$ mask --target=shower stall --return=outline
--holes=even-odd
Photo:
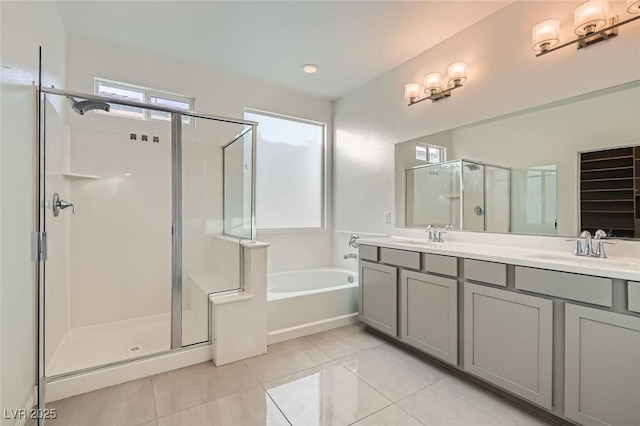
[[[505,167],[486,164],[476,161],[461,159],[410,168],[405,170],[405,221],[407,227],[423,227],[429,225],[441,227],[451,224],[454,229],[475,231],[508,232],[510,228],[510,200],[511,170]]]
[[[209,294],[243,289],[241,240],[255,240],[255,190],[256,122],[212,116],[156,104],[148,104],[41,87],[39,91],[38,115],[37,214],[38,232],[34,233],[34,256],[38,261],[40,383],[47,383],[144,358],[210,344]],[[142,119],[123,118],[122,111],[138,114]]]

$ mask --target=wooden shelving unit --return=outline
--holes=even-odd
[[[627,147],[582,153],[580,157],[580,209],[581,229],[586,229],[593,233],[598,229],[604,229],[608,235],[616,237],[640,237],[640,181],[640,147]]]

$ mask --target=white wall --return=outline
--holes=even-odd
[[[640,25],[631,24],[621,28],[619,37],[578,51],[570,47],[537,59],[530,47],[531,28],[536,23],[551,16],[561,18],[562,40],[570,40],[573,11],[580,2],[519,2],[510,5],[419,55],[335,102],[334,119],[334,177],[335,181],[334,216],[336,229],[360,228],[371,232],[390,233],[392,225],[383,224],[383,211],[392,210],[394,203],[394,149],[393,144],[558,100],[640,79]],[[427,101],[408,108],[403,97],[404,84],[413,81],[419,82],[424,74],[433,71],[446,73],[447,64],[460,60],[468,62],[468,82],[448,99],[435,103]],[[612,12],[626,16],[624,2],[613,2]]]
[[[2,70],[0,106],[1,132],[0,165],[1,199],[0,244],[2,269],[0,274],[1,332],[2,350],[0,358],[1,386],[1,408],[23,408],[31,393],[35,382],[36,350],[35,296],[34,267],[30,259],[30,234],[34,227],[34,178],[35,100],[32,82],[37,80],[38,46],[42,44],[44,67],[43,81],[47,85],[64,86],[65,66],[65,31],[55,6],[52,2],[4,2],[0,3],[1,29],[1,42],[0,63],[11,68]],[[2,425],[15,424],[15,421],[2,419]]]

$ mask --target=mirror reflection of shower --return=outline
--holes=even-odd
[[[454,229],[501,232],[509,232],[511,223],[510,198],[511,170],[507,167],[491,165],[471,160],[460,159],[446,162],[420,166],[406,170],[406,226],[419,227],[430,225],[442,227],[449,223],[453,225]]]

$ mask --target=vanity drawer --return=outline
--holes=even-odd
[[[412,269],[420,269],[420,253],[416,252],[387,248],[380,248],[380,262],[391,265],[399,266]]]
[[[505,286],[507,285],[507,269],[505,264],[483,261],[469,259],[465,259],[464,264],[464,275],[466,280],[472,280],[496,285]]]
[[[424,254],[424,270],[427,272],[450,276],[457,277],[458,273],[458,260],[456,257],[439,255],[429,254]]]
[[[628,310],[640,313],[640,282],[633,282],[629,281],[628,284]]]
[[[364,260],[376,262],[378,261],[378,247],[376,246],[369,246],[360,244],[359,247],[359,256],[360,260]]]
[[[612,280],[606,278],[552,271],[526,267],[517,266],[515,273],[515,287],[519,289],[552,296],[608,307],[612,307]]]

